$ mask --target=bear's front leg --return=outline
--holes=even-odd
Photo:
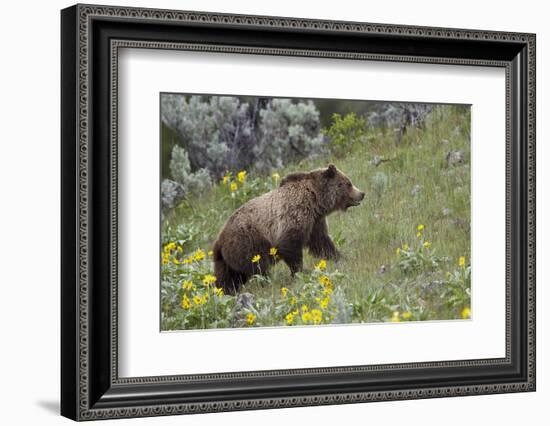
[[[278,247],[278,251],[280,256],[283,260],[288,266],[291,272],[292,277],[296,273],[302,271],[303,267],[303,246],[302,239],[297,235],[293,235],[279,242]]]
[[[308,243],[308,247],[311,254],[317,257],[327,259],[338,260],[341,256],[330,237],[328,233],[328,226],[326,222],[326,218],[323,217],[315,222]]]

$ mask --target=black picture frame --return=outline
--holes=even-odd
[[[75,420],[83,420],[286,407],[528,391],[535,391],[535,34],[268,17],[87,5],[76,5],[61,11],[61,115],[62,271],[61,290],[61,414]],[[207,375],[119,378],[117,371],[117,167],[116,132],[117,48],[124,47],[177,49],[336,58],[500,67],[506,69],[506,230],[506,358],[419,363],[211,374]]]

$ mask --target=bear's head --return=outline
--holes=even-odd
[[[306,190],[314,194],[314,199],[317,205],[315,209],[323,214],[328,214],[338,210],[346,211],[349,207],[358,206],[365,196],[365,193],[361,191],[353,185],[349,178],[332,164],[330,164],[326,167],[307,172],[297,172],[287,175],[281,182],[280,187],[285,187],[301,191]]]
[[[365,194],[352,184],[351,180],[343,173],[332,164],[325,168],[320,170],[321,187],[322,195],[322,202],[326,210],[330,212],[338,210],[346,211],[349,207],[358,206],[364,198]]]

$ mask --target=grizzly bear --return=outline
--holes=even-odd
[[[248,201],[235,211],[223,227],[213,247],[214,265],[217,286],[221,287],[226,293],[233,294],[254,274],[266,274],[270,267],[280,258],[288,265],[292,275],[302,270],[303,264],[303,248],[307,247],[312,255],[327,259],[338,259],[340,255],[328,233],[326,216],[338,210],[346,211],[349,207],[359,205],[365,195],[351,183],[350,179],[331,163],[328,167],[306,172],[293,173],[286,176],[278,188]]]

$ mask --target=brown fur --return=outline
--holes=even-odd
[[[327,215],[338,210],[345,210],[360,203],[365,194],[352,185],[350,180],[333,165],[306,173],[302,172],[289,174],[282,181],[280,187],[249,201],[235,211],[223,227],[213,248],[215,273],[218,285],[228,293],[235,293],[254,274],[265,274],[276,261],[274,257],[269,255],[270,248],[275,247],[278,251],[278,257],[288,265],[292,274],[302,270],[303,262],[303,248],[307,247],[314,256],[330,259],[337,259],[340,255],[329,235],[326,220]],[[262,257],[258,263],[252,263],[251,259],[258,254]]]

